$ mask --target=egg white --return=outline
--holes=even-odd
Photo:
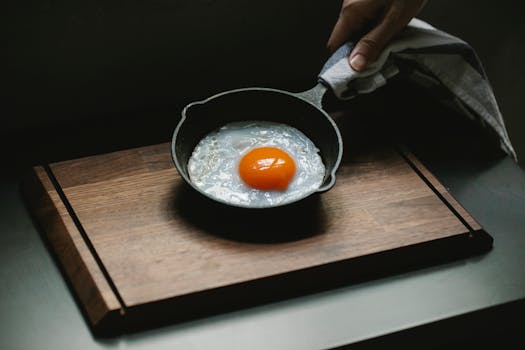
[[[317,190],[323,181],[325,173],[325,167],[319,154],[319,150],[309,138],[296,128],[283,124],[264,121],[244,121],[230,123],[212,132],[203,138],[194,149],[188,163],[188,173],[193,184],[210,196],[224,202],[242,206],[260,208],[286,204],[303,197]],[[242,180],[238,172],[238,165],[242,157],[251,149],[266,146],[270,146],[279,148],[286,152],[295,160],[296,172],[294,177],[285,191],[263,191],[249,187]]]

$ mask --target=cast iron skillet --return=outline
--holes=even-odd
[[[301,201],[315,193],[327,191],[334,186],[336,178],[335,174],[341,161],[343,146],[340,132],[332,118],[322,108],[322,98],[327,89],[325,85],[333,85],[324,80],[321,72],[319,83],[311,89],[300,93],[293,93],[277,89],[257,87],[237,89],[219,93],[204,100],[188,104],[182,111],[182,117],[173,134],[171,149],[173,159],[176,167],[183,180],[197,192],[217,202],[230,206],[245,208],[250,208],[244,205],[231,203],[213,197],[207,194],[194,185],[189,177],[187,165],[193,150],[201,139],[210,132],[230,122],[246,120],[259,120],[283,123],[296,128],[304,133],[319,149],[326,170],[323,182],[317,189],[293,201],[277,205],[271,207],[286,205]],[[341,54],[346,61],[348,48],[341,47],[328,61],[323,70],[324,72],[331,61],[339,61]]]

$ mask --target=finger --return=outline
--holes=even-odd
[[[359,12],[349,5],[348,7],[342,9],[341,13],[334,27],[327,43],[328,49],[332,52],[338,48],[344,43],[353,35],[361,29],[364,24],[364,17],[359,14]]]
[[[369,64],[377,59],[379,55],[394,35],[409,22],[409,18],[401,18],[401,12],[396,6],[392,6],[378,25],[363,37],[359,41],[356,45],[349,58],[349,62],[353,69],[360,71],[364,70]]]

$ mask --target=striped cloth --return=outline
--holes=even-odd
[[[414,18],[405,29],[397,35],[383,51],[377,60],[361,72],[354,71],[350,66],[347,59],[353,48],[354,43],[347,43],[337,50],[326,63],[319,76],[319,81],[332,89],[337,97],[344,100],[352,98],[360,94],[369,93],[386,84],[389,78],[399,75],[424,88],[439,91],[447,90],[447,98],[443,99],[444,93],[435,94],[440,96],[440,102],[444,103],[486,127],[490,127],[499,136],[501,148],[515,160],[517,160],[516,154],[509,139],[502,115],[489,82],[480,61],[472,47],[462,40],[435,28],[425,22]]]

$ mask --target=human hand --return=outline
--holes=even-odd
[[[365,30],[367,26],[373,25],[373,28],[370,30],[358,41],[349,57],[349,63],[354,70],[361,71],[365,69],[369,63],[375,61],[392,37],[396,34],[408,24],[412,18],[416,16],[428,0],[344,0],[342,6],[339,19],[337,20],[327,44],[330,51],[333,52],[352,37]]]

